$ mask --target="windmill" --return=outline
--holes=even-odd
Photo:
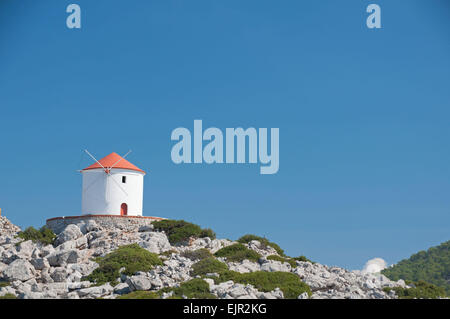
[[[89,155],[98,165],[100,165],[106,175],[105,197],[105,201],[109,203],[109,195],[110,191],[109,180],[112,180],[119,189],[127,196],[128,196],[128,194],[118,182],[113,178],[111,174],[111,170],[121,161],[127,157],[132,151],[130,150],[123,156],[112,165],[108,167],[106,167],[101,163],[86,149],[85,148],[85,153]],[[85,187],[84,192],[88,191],[88,189],[98,182],[100,179],[101,181],[101,176],[100,176],[86,188]]]
[[[83,215],[107,215],[142,216],[143,196],[143,187],[145,172],[125,159],[131,152],[131,149],[125,155],[121,156],[114,152],[98,160],[98,159],[86,149],[84,151],[95,163],[81,170],[82,176],[82,209]]]

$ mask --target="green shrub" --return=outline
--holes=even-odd
[[[180,284],[180,287],[173,289],[173,297],[182,297],[183,295],[190,299],[194,298],[197,299],[215,299],[216,297],[215,295],[211,294],[209,288],[209,284],[202,279],[196,278]]]
[[[210,258],[203,259],[192,265],[191,277],[192,276],[203,276],[209,273],[220,273],[225,271],[228,270],[227,265],[224,263],[217,260],[212,257],[208,257]]]
[[[150,252],[136,244],[132,244],[130,245],[122,246],[105,256],[97,258],[96,261],[100,266],[84,279],[96,283],[97,285],[101,285],[107,282],[114,282],[120,275],[119,270],[123,267],[126,269],[122,272],[127,275],[132,275],[139,271],[149,271],[156,265],[162,265],[162,262],[156,254]]]
[[[394,290],[397,296],[401,299],[435,299],[441,297],[446,297],[445,289],[432,284],[428,283],[424,281],[419,281],[412,284],[416,287],[410,288],[395,287],[393,288],[386,287],[382,289],[388,294],[391,290]]]
[[[237,241],[244,244],[248,243],[253,240],[257,240],[258,241],[265,247],[269,246],[275,249],[277,253],[281,256],[285,256],[284,251],[284,250],[280,248],[280,246],[275,243],[271,242],[266,238],[258,236],[252,234],[248,234],[239,238]]]
[[[152,223],[156,231],[164,231],[168,237],[169,242],[173,245],[180,244],[186,242],[191,237],[197,238],[210,237],[211,239],[215,239],[215,234],[212,230],[208,229],[203,229],[199,226],[182,220],[160,220]]]
[[[298,276],[292,273],[284,272],[271,272],[259,271],[247,273],[241,273],[233,271],[227,271],[220,274],[219,278],[214,279],[216,283],[224,282],[231,280],[237,283],[253,285],[258,291],[269,292],[279,287],[283,292],[285,298],[290,299],[296,299],[301,293],[307,292],[310,297],[312,295],[310,288],[306,283],[302,282]]]
[[[158,299],[161,297],[160,296],[157,292],[149,291],[136,291],[117,297],[117,299]]]
[[[315,263],[313,262],[306,257],[302,255],[303,256],[295,257],[290,258],[297,261],[306,262]]]
[[[41,227],[39,230],[35,229],[35,228],[31,226],[26,229],[18,234],[18,237],[23,239],[26,240],[32,240],[33,242],[37,242],[41,243],[45,245],[53,244],[56,238],[56,236],[53,231],[46,226]]]
[[[234,262],[239,262],[247,259],[254,262],[258,262],[261,257],[258,253],[248,248],[242,244],[238,243],[223,248],[217,251],[214,255],[217,257],[226,257],[227,261]]]
[[[207,258],[212,257],[212,255],[208,249],[204,248],[202,248],[192,251],[185,251],[180,255],[191,260],[202,260]]]
[[[13,294],[8,293],[3,296],[0,296],[0,299],[17,299],[17,297]]]
[[[212,229],[208,228],[204,228],[206,229],[202,229],[202,230],[199,237],[202,238],[209,237],[210,239],[214,239],[216,238],[216,234],[215,233]]]

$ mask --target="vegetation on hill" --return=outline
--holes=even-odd
[[[41,243],[45,245],[53,244],[56,238],[56,236],[52,230],[46,226],[41,227],[39,230],[35,229],[34,227],[30,226],[23,231],[18,234],[18,237],[24,239],[25,241],[28,240],[32,240],[33,242],[37,242]]]
[[[107,255],[103,257],[99,257],[95,260],[100,266],[82,280],[88,280],[98,285],[101,285],[108,282],[112,282],[115,283],[116,279],[120,276],[119,272],[121,268],[126,268],[121,272],[127,275],[133,275],[139,271],[149,271],[156,265],[162,265],[162,262],[157,254],[151,253],[137,244],[132,244],[130,245],[122,246]]]
[[[382,273],[390,279],[395,280],[403,279],[415,282],[424,281],[435,285],[444,288],[447,294],[450,295],[450,240],[437,246],[429,248],[427,251],[421,251],[413,255],[408,259],[403,260],[389,268],[383,270]]]
[[[160,299],[164,293],[172,292],[172,297],[169,297],[169,299],[181,299],[185,296],[190,299],[216,299],[217,297],[210,292],[209,288],[209,284],[202,279],[197,278],[181,283],[179,287],[169,287],[163,288],[157,291],[135,291],[121,296],[116,299]]]
[[[394,290],[397,296],[401,299],[435,299],[441,297],[445,297],[446,295],[444,288],[428,283],[424,281],[420,281],[413,283],[409,283],[409,285],[413,285],[413,288],[407,288],[397,287],[391,288],[387,287],[382,290],[388,293],[392,290]]]
[[[295,261],[313,262],[304,256],[294,257],[290,257],[285,254],[283,249],[277,244],[268,240],[267,238],[251,234],[248,234],[241,237],[236,241],[243,244],[247,244],[253,240],[257,240],[262,244],[262,248],[271,247],[276,251],[278,255],[283,258],[277,258],[276,255],[271,255],[269,259],[290,263],[292,267],[296,267]]]
[[[161,297],[160,296],[157,292],[151,291],[136,291],[117,297],[117,299],[158,299]]]
[[[204,276],[209,273],[221,273],[227,270],[228,270],[228,268],[226,264],[212,257],[204,259],[203,259],[192,265],[191,277],[192,276]]]
[[[248,248],[242,244],[238,243],[219,249],[214,255],[217,257],[226,257],[227,261],[234,262],[240,262],[246,259],[254,262],[258,262],[261,257],[257,252]]]
[[[302,256],[295,257],[291,257],[291,259],[298,261],[305,262],[309,262],[314,264],[315,262],[312,261],[306,257],[302,255]]]
[[[196,238],[201,238],[208,237],[215,240],[215,233],[211,229],[207,228],[203,229],[199,226],[195,224],[187,222],[183,220],[160,220],[152,223],[155,230],[160,231],[164,231],[166,234],[170,243],[173,245],[180,244],[188,241],[191,237]]]
[[[237,240],[240,243],[246,244],[253,240],[257,240],[258,241],[262,244],[264,248],[268,246],[269,246],[275,249],[277,253],[281,256],[285,256],[284,251],[278,244],[271,242],[266,238],[251,234],[248,234],[241,237]]]
[[[271,255],[266,258],[269,260],[279,261],[283,263],[285,262],[289,263],[292,268],[298,267],[297,266],[296,261],[294,259],[290,258],[283,257],[276,255]]]
[[[0,296],[0,299],[17,299],[17,297],[13,294],[8,293],[3,296]]]
[[[172,289],[174,297],[180,297],[185,296],[190,299],[194,298],[197,299],[216,299],[217,297],[210,292],[209,285],[205,280],[199,278],[195,278],[185,282],[181,283],[179,287]]]
[[[193,251],[189,251],[189,250],[182,253],[181,256],[182,256],[189,259],[193,261],[196,260],[201,260],[212,257],[213,256],[208,249],[204,248],[201,248]]]
[[[268,292],[272,291],[276,288],[280,288],[286,299],[296,299],[301,293],[307,292],[310,297],[312,293],[310,287],[305,283],[301,281],[298,275],[287,272],[271,272],[259,271],[247,273],[241,273],[227,270],[221,273],[219,277],[214,279],[216,283],[232,280],[236,283],[247,284],[251,284],[258,290],[264,292]]]

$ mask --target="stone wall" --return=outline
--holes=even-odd
[[[99,226],[104,229],[120,229],[126,231],[136,231],[142,226],[150,225],[154,221],[165,219],[158,217],[130,216],[104,215],[84,215],[82,216],[78,216],[60,217],[48,219],[46,222],[47,227],[53,230],[54,234],[59,234],[67,225],[74,224],[85,224],[90,222],[88,221],[93,221]]]

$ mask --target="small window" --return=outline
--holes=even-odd
[[[122,183],[126,183],[126,176],[122,176]]]

